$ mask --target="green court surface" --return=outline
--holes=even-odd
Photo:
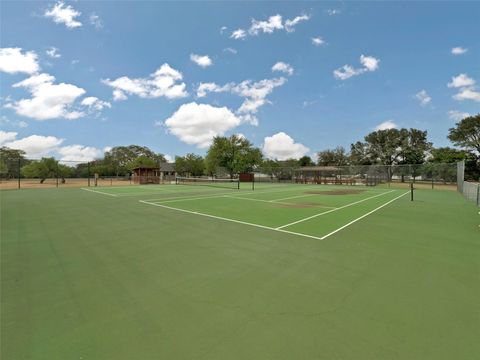
[[[1,359],[397,359],[479,359],[480,349],[480,238],[478,208],[453,191],[417,190],[413,203],[407,190],[379,187],[257,184],[255,191],[243,185],[241,190],[185,185],[166,185],[1,191]]]

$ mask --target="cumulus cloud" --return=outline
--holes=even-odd
[[[446,85],[450,88],[456,88],[469,87],[475,85],[475,80],[471,78],[466,74],[460,74],[460,75],[452,77],[452,81]]]
[[[265,79],[255,82],[250,80],[246,80],[238,84],[232,83],[228,83],[222,86],[212,83],[201,83],[197,88],[197,97],[205,97],[210,92],[218,93],[225,92],[229,92],[245,99],[236,112],[243,122],[247,122],[253,125],[257,125],[258,121],[255,115],[260,107],[268,103],[267,96],[277,87],[282,86],[287,80],[282,77],[281,78]]]
[[[49,57],[54,58],[60,58],[61,56],[61,55],[58,48],[52,46],[46,50],[46,53]]]
[[[286,63],[282,62],[278,62],[272,66],[272,71],[284,72],[285,73],[289,75],[292,75],[294,71],[293,67],[290,65]]]
[[[453,96],[454,99],[457,100],[461,101],[466,100],[472,100],[478,102],[480,102],[480,92],[478,91],[474,88],[462,88],[458,93]]]
[[[317,46],[324,45],[325,43],[325,42],[322,37],[312,37],[311,40],[313,45]]]
[[[231,33],[230,38],[237,39],[244,39],[248,36],[255,36],[261,33],[265,33],[270,34],[278,30],[284,30],[287,32],[291,32],[295,31],[295,26],[302,22],[309,20],[310,16],[305,14],[297,16],[292,19],[286,19],[284,23],[282,16],[278,14],[271,16],[266,20],[260,20],[252,19],[250,27],[246,30],[240,28],[236,30]]]
[[[269,137],[268,136],[264,138],[263,152],[265,156],[271,159],[283,160],[292,159],[297,159],[307,154],[310,150],[309,148],[300,143],[295,143],[294,139],[290,137],[290,136],[283,132],[280,132]]]
[[[422,90],[415,94],[415,98],[420,101],[420,105],[425,106],[430,103],[432,99],[429,95],[425,89]]]
[[[386,120],[375,127],[375,131],[393,129],[397,129],[398,127],[398,125],[393,121],[395,120]]]
[[[305,15],[298,16],[293,19],[287,19],[285,22],[285,29],[287,32],[291,32],[295,31],[294,27],[301,22],[306,21],[307,21],[311,18],[309,17],[311,16],[303,14]]]
[[[45,156],[52,152],[57,150],[64,140],[53,136],[48,136],[32,135],[21,139],[8,141],[1,145],[12,149],[16,149],[25,151],[27,157],[34,158]]]
[[[152,98],[165,97],[168,99],[176,99],[188,96],[188,94],[185,90],[186,86],[184,82],[179,83],[183,79],[183,75],[178,71],[172,68],[169,64],[165,63],[147,78],[130,78],[126,76],[123,76],[113,80],[108,79],[102,80],[103,83],[113,88],[113,98],[117,101],[127,99],[127,95],[135,95],[144,98]]]
[[[343,67],[336,69],[333,73],[335,78],[341,80],[345,80],[350,78],[354,76],[357,76],[366,72],[371,72],[375,71],[379,68],[379,64],[380,60],[374,57],[370,56],[360,55],[360,62],[363,67],[359,68],[355,68],[350,65],[344,65]]]
[[[75,19],[81,15],[81,12],[77,11],[70,5],[65,5],[65,3],[60,1],[53,5],[52,8],[46,10],[44,14],[45,17],[50,18],[57,24],[64,24],[67,28],[71,29],[76,28],[82,26],[82,23]]]
[[[246,38],[247,34],[248,33],[244,30],[242,29],[238,29],[234,31],[233,31],[230,37],[230,38],[237,39],[242,39]]]
[[[92,97],[88,97],[84,98],[81,102],[81,105],[83,105],[91,109],[93,109],[99,111],[103,110],[105,107],[110,108],[111,108],[111,104],[109,102],[103,101],[99,99],[96,97],[90,96]]]
[[[89,19],[90,24],[97,30],[99,30],[103,28],[103,22],[99,15],[98,15],[94,12],[90,14]]]
[[[459,47],[455,47],[451,49],[451,54],[456,55],[460,55],[464,54],[469,51],[468,50],[467,48]]]
[[[38,63],[38,56],[34,51],[30,51],[22,53],[22,48],[0,48],[0,71],[2,71],[10,74],[21,73],[31,74],[35,73],[41,69]]]
[[[164,121],[165,125],[170,133],[174,135],[184,142],[191,145],[195,145],[200,148],[204,148],[209,147],[214,136],[222,136],[228,131],[240,125],[241,119],[238,117],[226,107],[216,107],[206,104],[197,104],[195,101],[190,103],[181,105],[177,111],[169,118]]]
[[[8,132],[0,130],[0,146],[3,146],[3,144],[13,140],[16,139],[17,133],[15,132]]]
[[[57,152],[60,154],[60,160],[63,161],[85,161],[85,162],[94,160],[100,157],[103,153],[102,151],[94,147],[85,146],[81,145],[71,145],[58,148]]]
[[[74,85],[62,83],[54,85],[55,77],[45,73],[33,75],[26,79],[13,85],[16,88],[24,88],[31,93],[31,98],[12,102],[5,105],[8,108],[15,110],[17,114],[39,120],[44,120],[57,118],[74,119],[84,116],[83,112],[72,109],[72,106],[77,98],[84,94],[85,90]]]
[[[191,54],[190,56],[190,60],[195,63],[199,66],[204,68],[209,66],[213,65],[213,61],[211,59],[208,55],[203,55]]]
[[[477,82],[466,74],[460,74],[460,75],[452,77],[452,80],[446,85],[450,88],[458,89],[458,93],[452,96],[454,99],[460,101],[468,100],[472,100],[480,103],[480,93],[475,86]]]
[[[460,121],[465,118],[471,116],[471,114],[467,112],[463,112],[456,110],[449,110],[448,113],[449,118],[456,121]]]

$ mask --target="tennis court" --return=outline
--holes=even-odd
[[[3,356],[16,359],[70,358],[81,359],[246,359],[475,359],[480,351],[480,318],[479,297],[480,249],[477,207],[452,190],[415,190],[413,203],[406,188],[256,183],[254,191],[249,184],[219,183],[212,186],[186,185],[164,185],[9,190],[1,192],[2,217],[1,240],[2,332]]]
[[[322,240],[410,193],[410,191],[390,189],[375,189],[362,186],[340,188],[333,186],[325,186],[320,189],[294,184],[257,184],[256,189],[252,189],[250,184],[242,183],[242,190],[236,188],[240,183],[212,182],[206,181],[202,183],[188,183],[183,185],[158,187],[158,195],[155,190],[139,187],[127,189],[122,188],[102,189],[94,192],[115,197],[157,195],[153,198],[138,200],[143,204],[157,207],[163,210],[175,211],[251,226]]]

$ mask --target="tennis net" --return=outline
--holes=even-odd
[[[176,177],[176,182],[175,180],[176,185],[182,185],[203,186],[218,187],[223,188],[236,189],[240,189],[240,183],[238,179],[224,179],[206,178],[184,177]]]

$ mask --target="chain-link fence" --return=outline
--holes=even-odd
[[[423,184],[427,187],[435,188],[437,186],[448,186],[454,189],[457,182],[457,167],[456,163],[424,163],[426,164],[389,165],[361,165],[339,166],[315,166],[293,167],[275,167],[273,166],[257,168],[255,172],[255,182],[283,182],[313,184],[320,184],[357,185],[362,184],[371,185],[375,185],[383,183],[410,183]]]
[[[100,167],[94,162],[72,161],[62,160],[58,161],[53,158],[34,159],[16,158],[3,158],[0,173],[0,189],[37,188],[68,187],[103,186],[120,186],[133,184],[133,180],[130,173],[115,174]]]

